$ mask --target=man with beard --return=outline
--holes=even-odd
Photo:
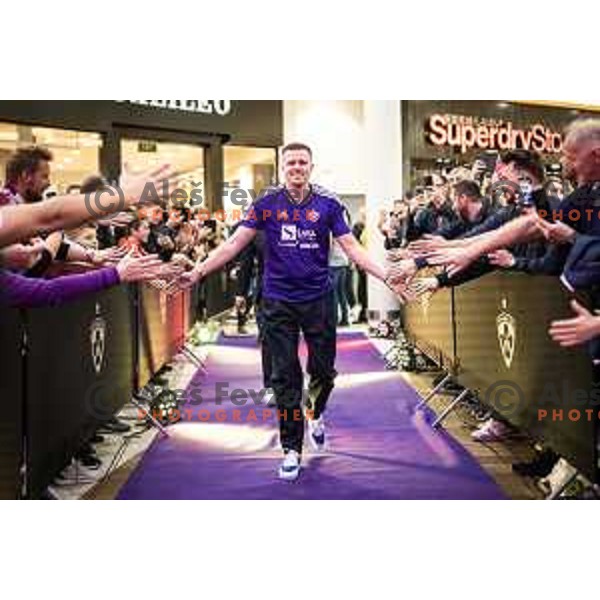
[[[5,186],[0,192],[0,206],[12,205],[38,202],[42,200],[44,190],[50,185],[50,168],[49,164],[53,158],[51,152],[41,147],[20,148],[11,158],[6,167],[6,181]]]
[[[66,240],[61,232],[54,232],[44,240],[37,238],[32,239],[29,244],[16,244],[2,250],[2,261],[5,266],[34,277],[43,275],[54,260],[67,261],[90,262],[96,266],[103,266],[105,257],[110,257],[86,248],[74,242]],[[34,204],[44,201],[44,192],[50,187],[50,163],[54,157],[50,151],[42,147],[33,146],[17,150],[7,163],[5,187],[0,192],[0,207],[15,206],[26,204]]]
[[[20,148],[9,160],[6,167],[6,180],[4,188],[0,189],[0,208],[5,207],[38,202],[42,200],[44,190],[50,185],[50,169],[49,164],[52,159],[52,154],[46,149],[40,147]],[[26,271],[32,268],[42,259],[45,246],[42,240],[36,239],[29,244],[16,244],[2,250],[2,262],[11,268]]]

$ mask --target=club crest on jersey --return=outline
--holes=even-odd
[[[318,211],[311,209],[310,209],[306,211],[306,219],[312,222],[316,222],[318,221],[320,217],[320,213]]]

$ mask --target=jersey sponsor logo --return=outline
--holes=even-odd
[[[293,242],[297,241],[298,237],[297,226],[295,225],[290,225],[284,224],[286,225],[282,225],[281,232],[281,241],[289,242]]]
[[[317,234],[315,230],[310,229],[304,230],[300,229],[297,233],[298,239],[302,241],[311,241],[316,240],[317,236]]]

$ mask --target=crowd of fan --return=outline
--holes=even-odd
[[[173,290],[178,275],[191,268],[227,237],[229,227],[227,223],[202,216],[188,208],[155,203],[131,207],[127,210],[95,221],[89,218],[79,227],[35,236],[0,250],[0,258],[3,269],[30,278],[41,278],[35,294],[31,294],[32,287],[24,287],[29,293],[13,298],[3,297],[3,303],[24,306],[48,305],[64,300],[56,288],[45,284],[47,276],[58,277],[68,294],[70,282],[62,275],[124,264],[121,280],[147,280],[149,284],[168,291]],[[50,169],[52,154],[41,146],[18,149],[7,163],[5,183],[0,190],[0,208],[48,202],[56,193],[50,194]],[[66,194],[91,197],[109,185],[101,176],[91,176],[79,185],[70,186]],[[145,266],[144,272],[135,265]],[[65,195],[56,200],[64,201]],[[146,256],[146,261],[137,261]]]
[[[145,281],[161,290],[175,291],[180,274],[190,269],[223,240],[226,227],[217,221],[200,221],[189,209],[172,207],[168,210],[159,204],[134,206],[144,185],[153,178],[148,171],[127,187],[124,193],[133,200],[128,210],[94,221],[86,212],[84,199],[108,187],[108,183],[99,176],[91,176],[79,185],[70,187],[66,195],[55,198],[49,193],[52,154],[43,147],[29,147],[16,150],[7,163],[4,183],[0,190],[0,221],[9,221],[3,232],[10,231],[10,217],[14,208],[31,209],[29,216],[31,224],[26,223],[28,216],[25,212],[22,224],[31,235],[16,236],[17,243],[5,245],[0,250],[0,306],[31,307],[56,305],[68,300],[124,282]],[[102,433],[124,433],[130,429],[129,425],[113,417],[103,424],[96,436],[82,447],[76,456],[87,468],[99,468],[101,463],[92,444],[102,441]],[[45,220],[44,213],[51,215],[67,208],[72,195],[77,214],[65,216],[79,226],[68,229],[57,228]],[[199,294],[200,309],[205,308],[205,295]],[[156,172],[156,180],[166,173]],[[39,215],[41,219],[38,227],[35,220]]]
[[[600,303],[598,295],[600,276],[600,120],[576,121],[567,131],[564,144],[562,177],[547,174],[539,156],[525,149],[507,152],[491,163],[486,153],[469,168],[461,166],[448,171],[430,173],[388,213],[383,211],[378,224],[390,257],[386,280],[407,301],[443,287],[459,285],[499,268],[560,276],[570,291],[590,291],[592,300],[589,308],[573,301],[574,317],[551,324],[550,336],[563,347],[589,343],[596,380],[600,380],[600,317],[593,311]],[[148,182],[170,181],[164,195],[171,193],[173,173],[166,166],[135,175],[126,173],[120,185],[125,206],[121,213],[93,220],[85,207],[84,196],[109,186],[101,177],[93,176],[71,190],[72,195],[41,201],[49,186],[52,155],[41,147],[19,149],[7,164],[5,182],[0,194],[0,305],[21,307],[54,304],[123,282],[146,281],[166,291],[176,290],[183,274],[229,236],[236,224],[207,219],[187,208],[160,204],[136,206]],[[365,319],[366,297],[366,276],[358,272],[358,300],[353,293],[355,275],[347,261],[336,255],[333,248],[330,263],[338,300],[340,325],[348,323],[348,305],[358,305]],[[506,433],[506,425],[492,418],[474,436],[481,440],[497,439]],[[249,291],[248,276],[241,275],[236,303],[241,313]],[[71,264],[85,264],[89,272],[72,276]],[[360,240],[365,231],[364,220],[355,224],[355,236]],[[260,272],[252,278],[260,286]]]
[[[538,154],[524,150],[509,151],[499,156],[490,164],[489,155],[481,155],[470,168],[459,167],[444,173],[434,172],[425,177],[421,185],[395,203],[392,211],[382,211],[378,226],[384,237],[395,283],[401,280],[406,286],[405,298],[410,301],[426,293],[434,293],[442,287],[457,286],[497,269],[509,269],[528,273],[559,276],[570,293],[585,293],[590,300],[587,307],[572,299],[575,316],[551,323],[549,333],[554,341],[564,347],[587,344],[593,363],[595,381],[599,381],[600,346],[600,317],[594,313],[600,302],[598,295],[600,239],[600,120],[575,121],[566,132],[560,177],[553,169],[549,175]],[[551,451],[546,451],[532,463],[514,465],[516,470],[528,475],[544,476],[549,474],[558,459]],[[499,440],[511,432],[507,424],[496,418],[490,418],[472,435],[479,441]]]

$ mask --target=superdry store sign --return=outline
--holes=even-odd
[[[510,150],[518,149],[533,150],[541,153],[552,154],[561,153],[563,140],[562,135],[539,123],[525,129],[516,127],[509,121],[494,119],[487,119],[468,116],[434,114],[427,120],[426,131],[426,136],[429,142],[437,146],[448,146],[460,149],[461,154],[471,149]]]

